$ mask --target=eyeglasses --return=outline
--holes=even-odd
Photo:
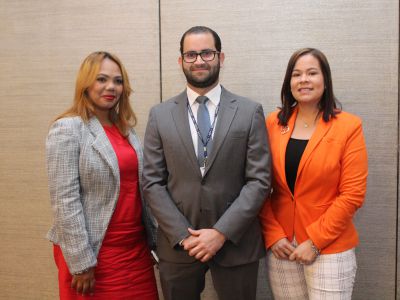
[[[183,60],[187,63],[192,63],[196,61],[198,56],[200,56],[203,61],[210,61],[214,60],[216,54],[220,55],[219,54],[220,52],[213,50],[203,50],[199,52],[192,51],[186,52],[182,54]]]

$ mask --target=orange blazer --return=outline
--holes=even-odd
[[[305,149],[299,164],[294,194],[292,194],[286,182],[285,169],[285,154],[287,145],[292,133],[297,114],[296,108],[286,127],[278,125],[277,111],[272,113],[267,117],[266,122],[271,148],[273,168],[272,193],[265,203],[260,215],[266,247],[270,247],[279,240],[286,237],[292,242],[294,235],[299,244],[310,238],[323,254],[343,252],[354,247],[358,244],[358,235],[351,218],[363,203],[365,197],[368,171],[367,166],[367,153],[360,118],[345,112],[340,113],[328,122],[324,122],[321,118],[318,122],[316,128]]]

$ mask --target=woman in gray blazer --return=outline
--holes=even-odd
[[[141,183],[143,154],[139,139],[133,128],[137,120],[129,102],[131,90],[126,70],[116,56],[106,52],[93,52],[82,62],[77,78],[73,106],[57,118],[50,128],[46,142],[48,175],[51,203],[54,215],[54,222],[47,236],[54,245],[54,255],[59,273],[60,299],[80,299],[80,295],[91,294],[93,299],[158,299],[150,250],[155,244],[155,233],[156,225],[142,196]]]

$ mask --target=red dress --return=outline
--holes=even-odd
[[[83,299],[112,300],[126,299],[141,300],[157,300],[158,296],[152,261],[146,239],[145,230],[141,220],[142,207],[138,183],[138,162],[136,153],[126,138],[122,136],[116,126],[110,127],[104,126],[105,131],[113,147],[117,157],[120,171],[120,193],[117,204],[98,255],[98,263],[95,269],[95,291],[93,295],[83,296],[79,295],[70,288],[72,277],[69,271],[59,246],[54,245],[54,256],[59,272],[59,279],[60,299],[76,300]]]

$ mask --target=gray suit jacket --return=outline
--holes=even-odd
[[[160,258],[172,262],[191,262],[195,260],[177,245],[183,239],[188,236],[188,226],[195,229],[214,228],[223,233],[228,240],[213,259],[221,265],[231,266],[257,261],[265,253],[259,221],[257,217],[271,185],[271,161],[262,106],[245,98],[235,95],[222,88],[219,114],[213,140],[213,146],[203,178],[197,162],[190,131],[187,107],[187,96],[186,91],[171,99],[152,108],[150,114],[145,136],[144,149],[144,194],[159,225],[157,248]]]
[[[80,117],[69,117],[57,120],[50,128],[46,143],[48,175],[51,203],[54,214],[54,222],[47,236],[54,243],[60,246],[71,273],[77,272],[96,265],[99,250],[119,195],[120,187],[120,174],[116,155],[97,117],[93,117],[85,124]],[[154,245],[156,224],[143,200],[143,222],[145,226],[150,246]],[[130,143],[137,153],[139,165],[139,181],[140,183],[143,167],[143,154],[139,139],[132,129],[128,137]]]

